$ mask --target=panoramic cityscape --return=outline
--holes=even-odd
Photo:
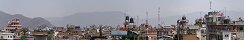
[[[124,0],[35,0],[37,1],[29,0],[0,0],[0,40],[244,40],[244,22],[243,18],[244,13],[243,11],[244,5],[242,5],[244,0],[182,0]]]

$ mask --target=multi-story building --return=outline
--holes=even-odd
[[[33,32],[32,31],[30,35],[34,37],[34,40],[48,40],[48,37],[49,33],[48,35],[49,28],[47,26],[41,25],[43,26],[38,26],[36,30],[35,28]]]
[[[183,16],[182,19],[178,20],[177,21],[177,26],[176,30],[177,28],[177,33],[175,37],[175,39],[180,40],[198,40],[197,35],[198,26],[192,25],[190,25],[188,24],[189,20],[185,18],[187,17]]]
[[[54,37],[58,40],[81,40],[82,39],[84,35],[81,33],[83,33],[80,27],[80,26],[71,25],[67,25],[65,29],[65,27],[56,27],[56,30],[54,31],[58,31],[56,33],[58,34]]]
[[[195,23],[194,25],[199,27],[198,28],[197,33],[196,33],[198,38],[200,39],[198,40],[207,40],[206,37],[206,24],[204,20],[204,18],[199,18],[201,19],[197,19],[196,18]]]
[[[10,21],[9,22],[6,28],[5,26],[4,29],[5,30],[8,32],[13,33],[20,32],[22,28],[21,26],[23,25],[20,24],[20,20],[17,18],[14,19]]]
[[[207,26],[207,40],[236,40],[240,38],[243,38],[243,34],[241,34],[243,31],[244,26],[244,22],[242,20],[236,21],[231,20],[228,15],[227,17],[223,15],[223,12],[217,11],[210,11],[212,12],[208,12],[207,16],[206,14],[205,17],[206,21],[205,19]]]
[[[175,27],[177,26],[173,25],[162,25],[160,29],[161,29],[163,30],[157,30],[160,32],[161,31],[163,32],[161,32],[162,36],[160,38],[167,40],[173,40],[173,39],[176,34],[176,28]],[[157,34],[159,35],[161,33]]]
[[[18,39],[16,40],[20,39],[22,31],[21,33],[22,26],[21,28],[20,20],[17,18],[12,19],[14,20],[9,21],[7,27],[3,27],[5,28],[0,32],[0,39],[9,40],[15,40]]]
[[[15,38],[15,34],[13,33],[0,33],[0,40],[14,40]]]

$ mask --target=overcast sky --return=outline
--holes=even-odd
[[[175,15],[185,14],[195,12],[205,12],[209,11],[209,0],[0,0],[0,11],[1,11],[12,14],[22,14],[28,17],[43,17],[47,18],[52,17],[60,17],[69,15],[80,12],[92,12],[111,11],[118,11],[125,12],[130,15],[132,16],[136,16],[145,17],[145,12],[147,11],[149,12],[149,16],[153,17],[157,17],[154,15],[157,15],[157,10],[160,6],[161,10],[161,14],[163,17]],[[223,10],[225,7],[227,10],[234,11],[244,11],[244,0],[212,0],[213,8],[214,9],[219,10]]]

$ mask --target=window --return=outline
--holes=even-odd
[[[218,17],[218,21],[221,21],[221,17]]]
[[[240,27],[240,30],[243,30],[243,27]]]
[[[226,33],[225,37],[229,37],[228,33],[227,35]]]
[[[201,30],[201,33],[205,33],[204,30]]]
[[[3,36],[0,37],[3,38]]]

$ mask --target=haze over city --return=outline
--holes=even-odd
[[[0,40],[244,40],[244,19],[243,21],[244,15],[244,0],[0,0]]]
[[[244,5],[242,5],[244,1],[244,0],[0,0],[0,10],[10,14],[22,14],[28,17],[42,17],[46,18],[55,17],[61,17],[70,15],[81,12],[93,12],[112,11],[118,11],[126,13],[132,16],[139,16],[143,18],[145,18],[145,12],[148,11],[150,15],[149,15],[150,17],[148,18],[154,18],[158,16],[153,16],[153,15],[157,15],[157,10],[160,6],[161,10],[161,13],[162,17],[186,14],[196,12],[205,12],[209,11],[209,1],[212,1],[212,6],[214,10],[222,10],[225,8],[229,11],[243,11]]]

